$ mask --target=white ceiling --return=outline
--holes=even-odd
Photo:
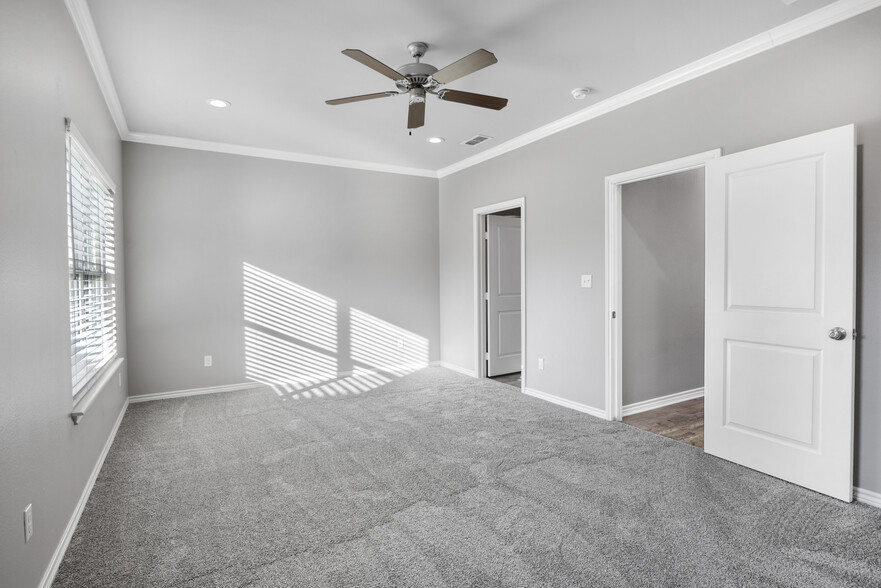
[[[833,3],[828,0],[683,0],[341,0],[320,2],[296,0],[86,0],[129,131],[160,143],[173,137],[424,170],[440,170],[620,94],[643,83]],[[500,112],[428,98],[425,126],[407,134],[407,98],[400,96],[336,106],[325,105],[324,100],[395,89],[392,81],[340,53],[345,48],[358,48],[394,68],[412,61],[406,47],[411,40],[428,42],[429,50],[423,61],[440,68],[482,47],[496,54],[499,63],[449,84],[449,88],[506,97],[509,105]],[[459,144],[478,132],[494,138],[474,148]],[[569,91],[585,85],[595,90],[586,100],[575,101]],[[207,98],[227,99],[233,106],[222,110],[206,106]],[[444,144],[432,145],[424,140],[435,135],[447,138]]]

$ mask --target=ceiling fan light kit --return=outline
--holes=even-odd
[[[508,99],[448,89],[441,86],[498,62],[494,55],[484,49],[480,49],[453,63],[439,70],[432,65],[419,62],[429,48],[425,42],[412,42],[407,47],[414,61],[404,65],[395,70],[356,48],[343,50],[343,54],[361,63],[394,81],[399,91],[387,91],[325,101],[329,106],[404,94],[409,94],[408,130],[424,126],[426,95],[431,94],[442,100],[496,110],[500,110],[507,105]]]

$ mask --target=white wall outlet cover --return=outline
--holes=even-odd
[[[539,370],[543,370],[544,368],[544,360],[543,358],[539,358],[538,361],[538,368]]]
[[[213,357],[210,355],[205,355],[204,358],[204,367],[212,367],[213,361]]]
[[[591,288],[592,286],[592,275],[582,275],[581,278],[581,287],[586,288]]]

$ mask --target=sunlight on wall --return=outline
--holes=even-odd
[[[245,320],[255,325],[264,327],[323,349],[334,354],[337,350],[336,310],[337,305],[334,300],[274,275],[249,264],[244,263],[244,312]]]
[[[284,393],[306,388],[311,385],[336,377],[337,371],[335,358],[262,331],[245,326],[246,378],[266,383]]]
[[[351,345],[352,357],[357,363],[398,376],[402,376],[428,366],[429,346],[427,339],[357,309],[351,308]]]
[[[247,263],[243,263],[245,372],[247,379],[269,385],[283,399],[297,400],[355,395],[374,389],[428,365],[429,347],[427,339],[357,309],[350,309],[350,315],[338,318],[337,301]],[[354,368],[349,373],[340,370],[339,357],[346,347],[339,345],[340,319],[349,321],[351,355]]]

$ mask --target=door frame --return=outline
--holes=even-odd
[[[605,393],[605,419],[612,421],[621,421],[623,417],[622,362],[622,321],[614,318],[623,306],[622,261],[622,220],[621,205],[622,189],[625,184],[641,181],[705,167],[706,162],[721,156],[721,149],[715,149],[677,159],[608,176],[605,179],[605,248],[606,252],[605,275],[606,290],[605,303]]]
[[[486,290],[486,241],[482,227],[485,216],[519,207],[521,213],[520,236],[521,296],[521,391],[526,388],[526,246],[526,200],[524,196],[506,201],[480,207],[473,209],[473,246],[475,329],[475,341],[476,373],[478,378],[487,378],[486,355],[486,313],[483,294]]]

